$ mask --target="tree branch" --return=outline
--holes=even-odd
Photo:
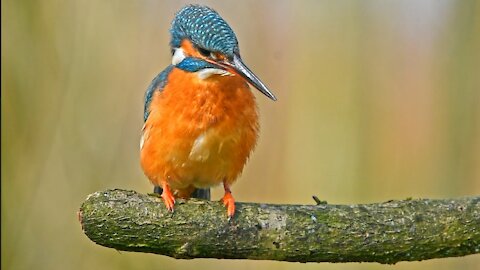
[[[423,199],[396,201],[374,204],[350,205],[280,205],[249,203],[236,203],[237,210],[233,219],[228,222],[223,204],[214,201],[190,200],[178,200],[173,214],[167,211],[159,198],[122,190],[109,190],[91,194],[80,208],[79,219],[86,235],[97,244],[119,250],[155,253],[177,258],[218,258],[270,260],[304,262],[374,262],[392,264],[401,261],[415,261],[436,258],[460,256],[480,253],[480,197],[439,200]]]

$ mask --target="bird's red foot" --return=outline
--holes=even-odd
[[[235,210],[235,201],[231,193],[232,192],[226,191],[224,197],[223,195],[222,201],[225,206],[227,209],[227,214],[229,219],[230,219],[234,216]]]
[[[161,197],[163,198],[165,206],[169,211],[173,212],[175,201],[175,199],[168,185],[164,184],[166,185],[163,185],[163,191]]]

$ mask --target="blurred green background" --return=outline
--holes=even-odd
[[[262,132],[257,148],[233,191],[238,201],[313,204],[312,194],[331,203],[368,203],[409,197],[442,198],[480,194],[480,3],[475,1],[201,1],[217,10],[237,32],[244,60],[276,94],[280,101],[273,102],[257,94],[261,116]],[[243,261],[202,259],[185,261],[155,255],[120,252],[95,245],[82,232],[75,213],[88,194],[110,188],[134,189],[145,194],[153,189],[139,167],[139,145],[144,91],[153,77],[170,63],[168,28],[175,12],[188,2],[180,1],[25,1],[4,0],[2,4],[2,111],[2,194],[1,229],[2,269],[351,269],[479,269],[480,255],[387,266],[376,264],[306,264],[260,261]],[[214,199],[220,198],[222,190],[216,187],[213,194]]]

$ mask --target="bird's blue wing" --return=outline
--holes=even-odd
[[[151,83],[147,89],[145,94],[144,115],[144,121],[146,121],[149,115],[150,111],[150,107],[151,101],[155,92],[158,91],[162,91],[165,86],[166,85],[168,76],[172,70],[174,66],[170,65],[153,79]]]

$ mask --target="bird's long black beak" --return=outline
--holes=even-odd
[[[274,101],[278,100],[277,99],[273,93],[263,84],[260,80],[243,62],[238,54],[234,54],[233,59],[233,60],[228,62],[228,66],[232,68],[240,75],[245,79],[253,86],[262,93],[266,96]]]

